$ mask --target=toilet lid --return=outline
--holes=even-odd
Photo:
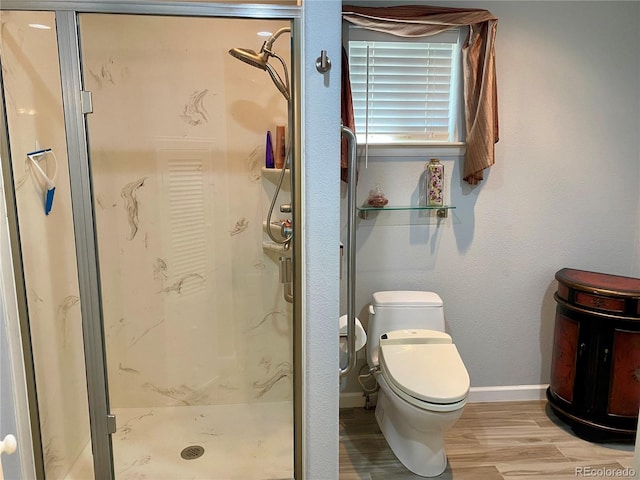
[[[380,291],[373,293],[373,304],[377,307],[392,307],[396,308],[401,307],[441,307],[443,302],[439,295],[435,292],[417,291]]]
[[[449,404],[464,400],[468,395],[470,383],[469,377],[465,367],[454,344],[450,343],[399,344],[380,344],[380,361],[383,372],[391,385],[410,396],[425,402],[437,404]]]

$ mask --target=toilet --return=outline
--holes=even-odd
[[[424,477],[435,477],[444,472],[447,462],[444,446],[444,434],[459,418],[467,401],[470,384],[468,373],[450,336],[444,332],[445,328],[444,312],[442,299],[435,293],[419,291],[382,291],[373,293],[373,300],[369,307],[369,320],[367,350],[368,366],[374,370],[379,387],[375,416],[384,436],[395,455],[411,472]]]

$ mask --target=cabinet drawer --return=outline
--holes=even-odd
[[[581,292],[576,292],[575,299],[575,303],[581,306],[614,312],[624,312],[624,308],[625,304],[623,299],[612,298]]]

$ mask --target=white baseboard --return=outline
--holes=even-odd
[[[365,398],[362,392],[346,392],[344,393],[340,393],[339,404],[339,408],[349,408],[364,407],[365,403]]]
[[[543,384],[539,385],[520,385],[500,386],[478,387],[471,387],[468,400],[469,403],[495,402],[541,400],[547,399],[545,394],[548,384]],[[347,408],[364,407],[365,399],[361,392],[346,392],[340,394],[339,408]]]
[[[494,402],[516,401],[539,400],[547,399],[545,394],[548,384],[540,385],[519,385],[499,386],[477,387],[471,387],[468,400],[469,403]]]

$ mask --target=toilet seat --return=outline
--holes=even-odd
[[[468,373],[450,336],[445,333],[437,331],[416,329],[390,332],[381,337],[379,361],[381,372],[390,388],[404,400],[421,409],[433,411],[451,411],[462,407],[466,404],[470,383]]]

